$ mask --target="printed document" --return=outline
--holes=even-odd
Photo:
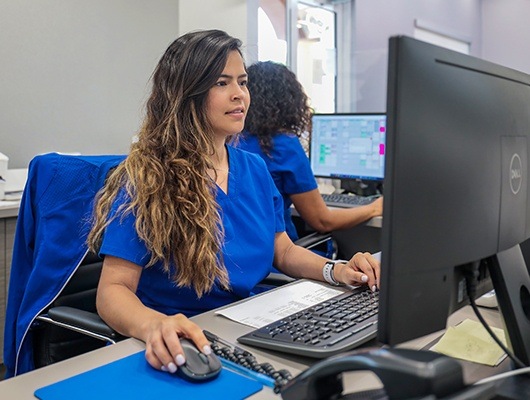
[[[237,322],[250,326],[257,329],[285,317],[318,303],[329,299],[344,292],[326,284],[305,280],[301,280],[272,291],[257,296],[239,304],[216,311],[215,313],[222,315]]]

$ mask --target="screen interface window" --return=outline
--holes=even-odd
[[[377,115],[362,115],[317,114],[313,115],[310,154],[310,161],[315,176],[340,179],[355,179],[382,180],[384,176],[384,166],[386,127],[386,118],[385,114]]]

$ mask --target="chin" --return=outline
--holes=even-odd
[[[235,126],[233,130],[231,131],[234,133],[231,133],[232,135],[237,134],[243,131],[244,127],[244,124],[242,124],[240,125],[236,127]]]

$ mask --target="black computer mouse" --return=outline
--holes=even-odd
[[[180,338],[180,343],[182,347],[186,361],[183,365],[178,367],[177,371],[177,375],[189,381],[195,382],[208,381],[218,376],[222,368],[219,358],[213,353],[207,356],[198,349],[191,340],[184,338]]]

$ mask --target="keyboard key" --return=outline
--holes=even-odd
[[[377,322],[378,293],[373,293],[366,286],[342,294],[263,327],[238,338],[239,342],[251,345],[294,354],[318,358],[324,358],[356,347],[376,336]]]
[[[378,197],[370,196],[363,196],[344,194],[321,194],[324,201],[328,206],[341,207],[352,207],[366,205],[371,203]]]

